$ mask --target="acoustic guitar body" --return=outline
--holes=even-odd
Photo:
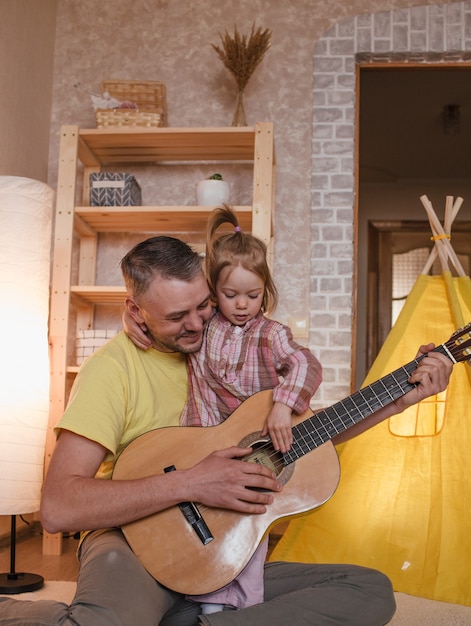
[[[284,486],[281,492],[274,494],[275,501],[263,515],[249,515],[195,504],[213,538],[206,543],[201,540],[178,506],[173,507],[124,526],[122,530],[133,551],[151,575],[162,584],[178,592],[188,594],[200,594],[212,592],[226,585],[240,573],[269,529],[283,518],[301,514],[318,507],[329,499],[337,487],[340,475],[338,459],[334,446],[328,441],[309,454],[288,465],[284,465],[282,455],[274,451],[269,440],[259,436],[272,404],[272,391],[263,391],[246,400],[225,422],[213,427],[170,427],[153,430],[139,437],[128,445],[117,460],[113,475],[113,480],[130,480],[160,474],[173,465],[176,470],[190,468],[214,451],[233,446],[254,447],[254,454],[245,460],[261,463],[273,468]],[[293,419],[293,423],[297,424],[313,413],[309,412]]]

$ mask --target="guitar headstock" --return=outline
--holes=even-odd
[[[471,322],[462,328],[455,331],[448,341],[445,344],[446,348],[452,355],[456,362],[467,361],[471,361]]]

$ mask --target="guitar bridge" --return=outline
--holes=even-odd
[[[178,505],[187,522],[191,525],[193,529],[203,544],[206,545],[211,542],[214,538],[199,510],[197,505],[192,502],[180,502]],[[164,474],[176,470],[176,466],[172,465],[164,468]]]

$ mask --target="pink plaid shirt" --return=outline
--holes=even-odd
[[[222,423],[245,399],[262,390],[273,389],[273,399],[290,407],[297,415],[307,410],[311,398],[321,382],[321,365],[308,349],[296,343],[289,328],[260,314],[242,327],[234,326],[218,312],[212,317],[207,326],[201,350],[189,357],[189,373],[190,387],[189,398],[181,418],[181,425],[195,425],[210,426]]]

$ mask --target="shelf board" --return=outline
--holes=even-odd
[[[124,300],[126,296],[126,290],[124,286],[110,286],[80,285],[80,286],[71,286],[71,294],[72,294],[89,304],[93,305],[98,304],[115,304],[124,305]]]
[[[188,206],[122,207],[94,207],[76,207],[75,214],[78,218],[75,224],[75,228],[79,234],[88,234],[83,222],[97,232],[141,232],[164,233],[176,233],[180,234],[193,233],[205,235],[209,216],[215,207]],[[240,226],[245,232],[252,232],[252,207],[242,206],[235,207]]]
[[[125,163],[175,161],[249,161],[253,162],[254,154],[256,127],[244,127],[159,128],[121,128],[79,129],[79,158],[86,167],[93,167],[114,163]]]

